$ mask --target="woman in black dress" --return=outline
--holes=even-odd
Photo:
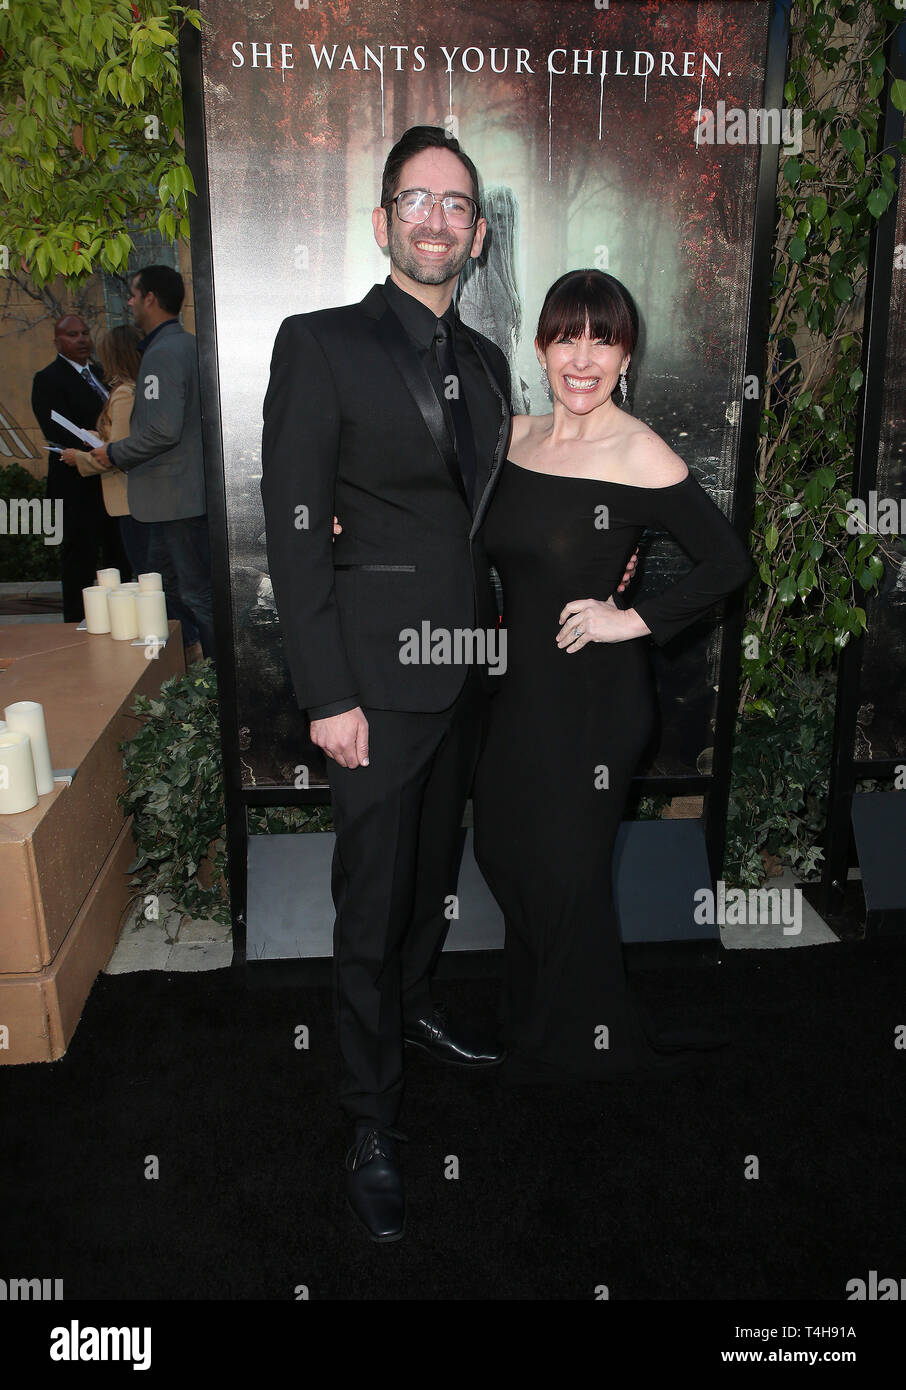
[[[483,526],[483,542],[503,584],[506,670],[490,703],[489,727],[473,790],[477,861],[504,914],[506,927],[502,1030],[509,1080],[599,1078],[668,1065],[669,1042],[656,1036],[627,986],[611,885],[611,858],[631,780],[655,726],[656,702],[647,641],[665,642],[750,578],[753,566],[733,527],[665,441],[611,399],[635,349],[639,316],[621,282],[600,271],[584,270],[563,275],[547,292],[535,346],[554,395],[551,416],[515,416],[507,461]],[[621,611],[612,600],[628,559],[646,525],[670,532],[695,562],[691,570],[663,594]]]

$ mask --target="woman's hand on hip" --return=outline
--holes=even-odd
[[[570,653],[580,650],[590,642],[604,642],[611,643],[624,641],[648,634],[650,630],[634,609],[620,610],[611,598],[605,600],[585,599],[572,601],[565,606],[559,617],[561,627],[556,639],[558,647]]]

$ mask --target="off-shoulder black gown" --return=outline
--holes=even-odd
[[[507,461],[483,526],[484,545],[502,580],[507,667],[490,702],[489,724],[474,787],[475,845],[477,861],[504,915],[506,928],[501,1024],[508,1055],[502,1075],[511,1080],[600,1078],[666,1065],[657,1032],[627,986],[611,885],[611,860],[631,779],[653,731],[656,698],[648,648],[651,639],[661,645],[749,578],[753,566],[732,525],[691,474],[672,486],[653,488],[536,472]],[[614,594],[631,553],[646,526],[669,532],[696,563],[662,595],[633,603],[652,634],[619,643],[591,643],[571,654],[556,647],[560,611],[570,601]]]

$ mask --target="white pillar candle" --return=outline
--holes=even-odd
[[[36,805],[38,800],[30,738],[27,734],[8,729],[0,733],[0,814],[12,814],[30,809]]]
[[[138,623],[136,605],[136,595],[119,589],[108,594],[111,636],[117,640],[135,640],[138,635]]]
[[[129,592],[134,594],[140,592],[140,584],[136,581],[132,581],[120,585],[117,592]]]
[[[0,720],[0,733],[6,730],[8,726],[5,720]]]
[[[82,589],[86,626],[86,630],[93,634],[108,633],[110,629],[110,622],[108,606],[108,595],[110,590],[100,585]]]
[[[158,592],[162,591],[162,577],[160,573],[156,572],[147,572],[138,576],[138,583],[142,592]]]
[[[152,638],[166,642],[169,635],[165,597],[162,591],[141,592],[135,596],[138,625],[138,635],[144,640]]]
[[[34,765],[35,782],[38,795],[44,795],[53,790],[54,782],[43,708],[39,703],[31,701],[21,701],[4,708],[4,715],[9,731],[27,734],[31,741],[31,749]]]
[[[112,590],[119,587],[120,583],[120,571],[115,568],[109,568],[97,571],[97,585]]]

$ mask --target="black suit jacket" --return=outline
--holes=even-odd
[[[54,361],[34,375],[31,403],[46,442],[59,444],[61,448],[85,449],[85,443],[51,419],[51,411],[55,410],[82,428],[93,430],[104,405],[99,396],[66,359],[58,355]],[[47,495],[70,498],[70,493],[90,495],[92,502],[101,500],[101,478],[82,478],[78,471],[61,462],[58,454],[50,453],[48,467]],[[104,382],[103,370],[98,362],[90,361],[89,366],[98,380]]]
[[[494,629],[498,610],[479,530],[497,479],[509,437],[509,374],[505,356],[491,341],[468,329],[501,415],[494,457],[479,458],[474,518],[465,499],[442,410],[425,368],[378,284],[360,304],[285,318],[275,340],[264,410],[261,489],[266,522],[269,569],[297,702],[313,719],[360,705],[386,709],[436,711],[451,705],[466,678],[466,664],[403,664],[400,634],[404,630]],[[344,530],[334,543],[331,520],[336,512]]]

